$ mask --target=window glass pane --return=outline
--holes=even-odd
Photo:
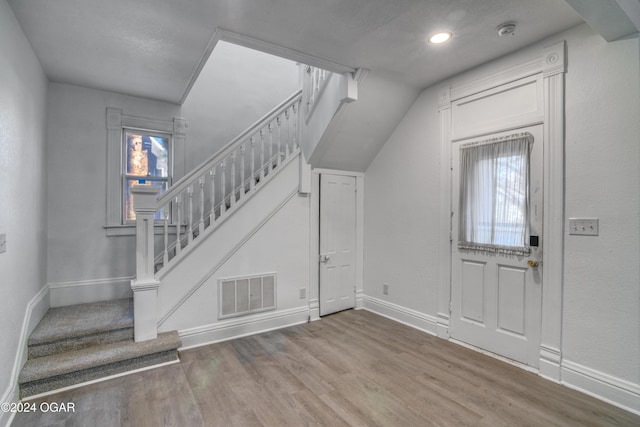
[[[169,177],[169,137],[145,133],[130,131],[125,131],[125,146],[126,158],[125,173],[130,175],[160,177]]]
[[[529,155],[532,139],[528,133],[501,139],[495,142],[464,146],[460,149],[460,207],[459,230],[459,248],[490,250],[497,248],[517,248],[526,249],[526,239],[528,228],[529,166]]]
[[[125,177],[124,200],[124,217],[125,221],[130,221],[136,219],[133,203],[133,195],[131,192],[131,185],[140,185],[138,178]],[[159,188],[159,194],[162,194],[168,188],[168,184],[167,180],[154,180],[152,181],[146,180],[143,185],[151,185]],[[160,220],[164,219],[165,213],[162,211],[157,211],[153,219]]]

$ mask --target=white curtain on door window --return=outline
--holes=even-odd
[[[459,248],[523,255],[530,252],[527,242],[529,226],[529,188],[530,152],[533,136],[527,132],[475,143],[463,145],[460,149],[460,189]]]

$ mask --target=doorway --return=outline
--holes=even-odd
[[[337,175],[322,173],[320,177],[320,214],[319,263],[319,303],[321,316],[355,307],[356,269],[356,210],[356,180],[354,176]]]
[[[452,186],[451,307],[450,334],[451,338],[537,368],[539,363],[542,303],[543,133],[542,124],[512,131],[503,132],[483,137],[456,141],[452,147]],[[499,144],[517,145],[514,140],[522,140],[520,148],[506,147]],[[473,155],[468,154],[469,149],[479,151]]]

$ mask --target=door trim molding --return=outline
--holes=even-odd
[[[543,79],[544,139],[544,207],[543,224],[544,258],[540,355],[539,374],[555,381],[560,381],[562,358],[562,308],[564,228],[564,105],[564,75],[566,71],[565,54],[565,40],[541,49],[535,57],[494,74],[482,77],[470,82],[442,87],[439,92],[439,102],[441,158],[441,209],[440,220],[441,232],[438,238],[441,243],[439,282],[438,290],[437,335],[448,340],[451,297],[451,202],[451,147],[452,103],[464,97],[507,84],[519,79],[541,73]]]
[[[310,320],[316,320],[320,319],[319,302],[319,290],[320,286],[319,271],[320,207],[320,174],[329,174],[355,177],[356,181],[356,241],[355,266],[356,280],[355,299],[356,309],[363,307],[362,298],[364,294],[364,210],[364,173],[320,168],[316,168],[311,170],[310,225],[309,247],[310,261],[309,293],[310,305]]]

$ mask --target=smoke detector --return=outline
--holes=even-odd
[[[498,34],[500,37],[514,35],[516,27],[515,23],[507,23],[500,25],[497,29]]]

